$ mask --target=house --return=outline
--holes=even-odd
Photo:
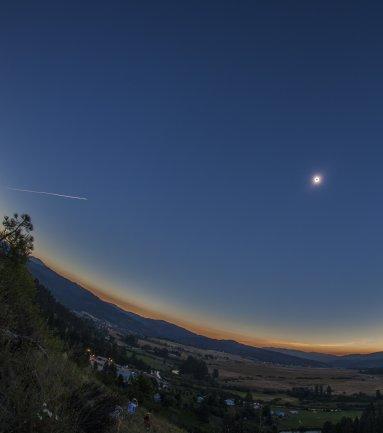
[[[197,403],[202,403],[204,401],[205,397],[203,396],[198,396],[197,399]]]
[[[128,368],[128,366],[122,366],[116,365],[117,371],[117,375],[121,376],[124,382],[128,382],[136,377],[136,373]]]
[[[157,394],[154,394],[153,399],[155,403],[160,403],[162,399],[160,394],[159,393],[155,393]]]
[[[174,370],[176,369],[172,370],[172,374],[177,375],[179,375],[179,370]]]
[[[226,406],[235,406],[235,402],[234,399],[226,399],[225,402]]]
[[[114,361],[110,358],[108,358],[91,354],[89,358],[90,363],[93,368],[97,368],[98,371],[102,371],[106,365],[111,365]],[[131,379],[136,377],[137,373],[133,371],[127,366],[123,366],[115,364],[117,376],[121,376],[124,382],[128,382]]]
[[[155,381],[158,387],[162,389],[168,389],[169,387],[169,385],[167,381],[161,378],[159,371],[151,371],[151,373],[145,373],[144,371],[143,375]]]
[[[113,361],[109,358],[107,358],[99,356],[94,355],[90,355],[89,361],[92,367],[96,367],[98,371],[102,371],[105,365],[105,364],[109,364]]]

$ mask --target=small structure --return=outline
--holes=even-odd
[[[226,406],[235,406],[235,402],[234,399],[226,399],[225,402]]]
[[[152,375],[159,380],[161,380],[162,379],[159,371],[157,370],[151,370],[151,375]]]
[[[129,370],[128,366],[122,366],[116,365],[117,371],[117,375],[121,376],[124,382],[128,382],[136,377],[136,373],[130,369]]]
[[[159,393],[155,393],[157,394],[154,394],[153,399],[155,403],[161,403],[161,401],[162,399],[160,394]]]
[[[113,361],[109,358],[107,358],[99,356],[94,355],[90,355],[89,361],[92,366],[92,367],[96,367],[98,371],[104,370],[103,369],[105,365],[106,364],[110,365],[112,362]]]
[[[202,403],[204,401],[205,397],[203,396],[197,396],[197,403]]]
[[[169,387],[169,383],[161,377],[159,371],[151,371],[151,373],[145,373],[144,371],[143,375],[155,381],[159,389],[168,389]]]
[[[137,373],[129,368],[128,366],[122,366],[113,362],[112,358],[108,358],[91,354],[89,358],[90,363],[93,368],[97,368],[98,371],[102,371],[106,365],[110,365],[114,363],[116,370],[117,376],[121,376],[124,382],[128,382],[136,377]]]
[[[133,400],[129,402],[127,407],[127,411],[129,415],[134,415],[136,412],[138,407],[138,403],[137,399],[134,398]]]

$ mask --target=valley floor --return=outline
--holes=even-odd
[[[376,390],[383,390],[383,375],[370,375],[360,373],[356,370],[351,370],[332,368],[292,367],[256,362],[242,357],[225,353],[199,349],[163,340],[145,340],[144,344],[159,348],[164,347],[174,348],[181,351],[183,358],[189,354],[201,356],[207,363],[210,371],[219,369],[219,381],[230,387],[251,389],[255,398],[267,400],[275,398],[274,393],[281,394],[295,387],[312,387],[316,385],[331,385],[334,394],[343,394],[350,395],[361,392],[370,395],[375,395]]]

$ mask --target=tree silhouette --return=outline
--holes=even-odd
[[[3,254],[18,262],[25,262],[33,249],[33,243],[34,239],[30,232],[33,231],[33,227],[30,216],[27,214],[18,215],[16,212],[12,217],[5,216],[2,223],[3,226],[0,230],[0,244]]]

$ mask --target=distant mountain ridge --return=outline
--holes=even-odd
[[[48,267],[39,259],[31,257],[28,263],[28,267],[32,275],[48,288],[56,299],[68,308],[74,311],[83,311],[108,322],[114,326],[125,332],[130,332],[150,337],[162,338],[183,344],[203,349],[221,351],[250,358],[258,361],[286,365],[317,367],[326,366],[323,362],[303,358],[273,350],[249,346],[230,340],[219,340],[200,335],[166,321],[146,318],[134,313],[126,311],[111,303],[105,302],[89,291],[77,284],[60,275]]]
[[[310,360],[312,360],[327,363],[325,364],[330,364],[336,360],[338,356],[330,354],[323,353],[317,352],[307,352],[299,350],[293,349],[284,348],[268,347],[264,347],[265,349],[274,351]]]
[[[245,345],[232,340],[219,340],[200,335],[176,325],[163,320],[158,320],[144,317],[132,312],[126,311],[115,305],[102,300],[88,290],[60,275],[48,267],[39,259],[31,257],[28,264],[28,268],[34,277],[47,287],[58,301],[73,311],[84,311],[99,319],[106,321],[125,332],[130,332],[145,336],[161,338],[202,349],[215,350],[243,356],[262,362],[268,362],[277,364],[316,367],[330,367],[362,369],[383,367],[383,351],[369,354],[356,354],[340,356],[282,348],[261,348]]]
[[[314,352],[306,352],[297,350],[281,348],[268,348],[266,349],[281,353],[306,359],[325,363],[332,367],[361,369],[372,368],[379,368],[383,367],[383,352],[376,352],[368,354],[333,355]]]

